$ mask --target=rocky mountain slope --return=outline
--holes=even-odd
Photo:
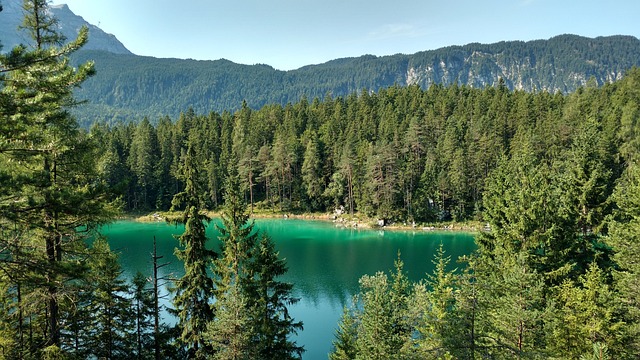
[[[511,89],[530,91],[571,92],[591,81],[598,85],[619,80],[629,68],[640,65],[640,39],[627,36],[588,38],[571,35],[562,35],[551,39],[526,42],[503,42],[489,45],[477,44],[450,47],[408,55],[398,55],[379,57],[369,55],[355,58],[345,58],[289,71],[279,71],[265,65],[239,65],[226,60],[202,61],[154,58],[86,51],[78,55],[77,61],[95,59],[98,74],[84,84],[78,95],[91,101],[83,110],[83,115],[90,119],[98,118],[107,121],[125,120],[145,116],[155,119],[162,115],[176,116],[190,107],[199,113],[238,109],[245,99],[250,107],[258,108],[271,103],[283,104],[297,102],[303,95],[309,99],[342,96],[363,90],[374,91],[384,87],[418,85],[425,89],[433,84],[449,85],[455,83],[476,87],[495,86],[501,79]]]

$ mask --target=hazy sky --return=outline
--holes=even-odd
[[[462,45],[473,42],[490,43],[506,40],[522,40],[547,39],[554,36],[568,33],[591,37],[621,34],[640,37],[640,1],[634,0],[342,0],[52,0],[53,4],[67,3],[72,11],[89,22],[114,35],[131,51],[138,55],[213,60],[224,58],[240,64],[267,64],[282,70],[291,70],[306,65],[322,63],[332,59],[370,54],[381,56],[402,53],[408,54],[453,45]]]

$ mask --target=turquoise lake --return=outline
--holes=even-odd
[[[331,350],[334,333],[345,305],[350,304],[351,298],[358,290],[358,280],[363,275],[392,270],[399,250],[409,278],[417,281],[433,270],[433,255],[442,242],[448,256],[452,257],[451,268],[459,266],[455,261],[459,256],[470,254],[475,248],[473,235],[464,233],[446,232],[357,229],[338,227],[330,221],[309,221],[293,219],[257,219],[256,228],[269,234],[274,240],[281,257],[286,259],[290,271],[281,279],[294,284],[294,295],[301,300],[289,309],[295,319],[304,321],[304,330],[297,335],[296,341],[306,348],[303,359],[327,359],[327,355]],[[178,243],[174,236],[182,233],[183,228],[161,222],[147,223],[120,221],[103,227],[102,233],[108,238],[112,249],[118,252],[125,276],[131,278],[138,271],[149,277],[152,271],[151,254],[155,235],[158,255],[165,257],[159,261],[170,264],[160,269],[160,277],[181,277],[184,268],[173,254]],[[210,239],[209,248],[219,251],[218,234],[212,221],[207,228],[207,234]],[[165,315],[164,322],[174,321]],[[171,304],[167,298],[164,304]]]

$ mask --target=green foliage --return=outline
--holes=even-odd
[[[45,348],[42,352],[42,359],[45,360],[66,360],[67,358],[59,347],[53,345]]]
[[[253,303],[250,308],[250,320],[255,329],[256,334],[252,342],[255,356],[261,359],[300,359],[304,350],[302,346],[299,346],[289,337],[304,329],[302,322],[296,321],[289,315],[288,307],[297,303],[299,299],[292,296],[293,284],[283,282],[278,280],[279,277],[286,274],[287,268],[285,260],[280,258],[273,241],[268,236],[263,234],[251,253],[252,260],[248,266],[250,280],[246,287],[246,292]]]
[[[322,203],[321,200],[321,196],[324,190],[324,183],[322,177],[322,158],[321,156],[316,133],[312,131],[310,138],[307,142],[306,148],[304,153],[301,171],[302,173],[302,179],[306,192],[311,210],[319,209]]]
[[[225,203],[222,218],[223,225],[218,228],[222,245],[221,256],[214,262],[215,290],[216,301],[213,306],[216,315],[208,324],[205,336],[207,343],[213,348],[213,359],[299,359],[304,349],[289,338],[302,329],[302,322],[296,322],[289,314],[287,307],[294,304],[299,300],[292,296],[293,285],[276,279],[287,272],[286,262],[279,258],[272,240],[266,235],[260,236],[254,229],[254,223],[250,221],[246,211],[246,205],[241,196],[239,176],[234,167],[230,167],[225,190]]]
[[[214,315],[211,306],[214,285],[213,280],[207,272],[215,256],[214,252],[206,248],[207,240],[204,221],[209,219],[201,213],[200,193],[197,182],[198,168],[195,163],[193,147],[190,143],[187,151],[180,166],[181,176],[186,185],[184,191],[176,194],[172,202],[173,207],[184,207],[182,217],[177,221],[185,225],[185,231],[178,238],[182,248],[177,248],[175,252],[177,257],[184,262],[185,275],[176,281],[176,291],[173,301],[179,320],[178,326],[181,330],[180,339],[186,346],[191,358],[203,358],[212,351],[205,344],[202,333],[206,330],[208,322],[212,320]]]
[[[129,150],[128,164],[132,171],[139,188],[134,192],[133,209],[149,209],[154,207],[159,185],[157,181],[156,173],[156,167],[159,160],[157,156],[159,152],[158,145],[158,141],[156,137],[156,133],[146,117],[136,128],[132,138]]]
[[[582,355],[579,360],[606,360],[610,359],[610,358],[607,346],[603,344],[598,343],[594,343],[593,346],[593,353],[589,355]]]
[[[356,347],[357,335],[358,335],[357,320],[354,314],[346,307],[345,307],[340,321],[338,325],[338,328],[335,333],[335,338],[333,342],[333,347],[332,351],[329,355],[329,360],[350,360],[355,359],[358,352]]]
[[[497,262],[495,270],[492,274],[488,274],[489,292],[494,297],[489,304],[488,316],[490,325],[488,333],[492,339],[488,346],[494,348],[488,352],[499,358],[539,358],[543,349],[542,342],[545,309],[544,284],[543,277],[528,265],[527,256],[523,252],[513,255],[506,255]]]
[[[154,304],[154,299],[150,289],[147,288],[148,282],[147,278],[141,273],[137,272],[132,281],[131,288],[132,296],[132,303],[133,313],[135,317],[135,341],[136,355],[138,359],[148,359],[152,357],[154,346],[154,329],[153,318],[155,313]]]
[[[454,217],[478,211],[489,228],[477,237],[478,252],[463,260],[466,265],[460,272],[448,270],[449,259],[441,252],[436,255],[435,270],[425,281],[412,286],[405,314],[412,337],[400,351],[389,345],[391,317],[385,305],[392,298],[388,278],[382,273],[363,277],[357,307],[345,313],[336,336],[332,358],[386,357],[431,358],[532,358],[576,359],[633,358],[637,356],[639,327],[637,244],[639,205],[637,153],[634,133],[628,126],[622,136],[617,130],[634,122],[629,117],[639,97],[627,85],[637,83],[638,71],[634,68],[622,82],[601,88],[588,88],[566,96],[510,92],[503,86],[478,92],[456,85],[445,90],[448,96],[437,97],[445,91],[434,86],[427,91],[434,103],[434,115],[424,118],[425,140],[431,132],[436,144],[418,147],[415,153],[422,153],[423,167],[415,166],[409,141],[405,141],[405,161],[399,176],[405,208],[410,200],[417,216],[450,215]],[[367,134],[362,133],[357,157],[372,165],[375,153]],[[374,187],[369,187],[367,193],[356,196],[360,210],[365,206],[376,208],[371,202],[377,195]],[[327,192],[334,197],[340,193],[335,185],[344,186],[344,177],[335,176]],[[415,122],[399,122],[397,128],[408,126],[410,137],[418,137]],[[493,155],[485,157],[474,154],[479,148]],[[370,179],[373,172],[354,171]],[[407,196],[407,189],[416,189],[414,198]],[[484,116],[494,118],[494,122],[481,123]],[[404,179],[419,179],[416,186]],[[356,193],[362,184],[355,180]],[[499,133],[498,137],[487,136],[492,132]],[[467,201],[475,202],[472,211]]]
[[[68,43],[57,33],[56,20],[52,18],[45,0],[24,1],[25,16],[23,27],[33,39],[33,47],[19,46],[7,54],[0,55],[0,174],[0,225],[2,232],[3,263],[7,264],[6,272],[19,314],[11,327],[17,331],[19,341],[16,348],[6,350],[17,357],[38,356],[46,348],[65,352],[62,342],[63,333],[70,331],[71,323],[62,321],[72,313],[74,301],[80,300],[77,285],[86,279],[86,269],[82,260],[92,258],[85,244],[86,237],[94,232],[96,226],[115,215],[113,204],[105,198],[106,192],[99,179],[96,164],[98,156],[96,140],[85,133],[69,113],[69,109],[77,104],[72,91],[95,72],[92,61],[70,67],[68,56],[80,49],[87,41],[87,28],[81,29],[77,38]],[[28,327],[39,334],[28,338],[24,335]]]
[[[403,263],[398,258],[395,271],[390,278],[387,274],[379,272],[372,276],[366,275],[360,279],[360,292],[354,299],[354,308],[351,312],[346,308],[338,328],[333,352],[329,355],[331,359],[406,359],[412,351],[412,320],[409,315],[409,300],[412,293],[412,288],[403,271]]]
[[[247,299],[238,283],[235,283],[228,286],[225,292],[216,297],[215,309],[216,315],[215,319],[209,323],[205,334],[207,341],[214,350],[212,359],[229,360],[247,360],[255,358],[252,345],[252,338],[255,332],[247,311]]]
[[[142,111],[127,85],[131,71],[142,77],[135,92],[161,105],[148,107],[149,117],[138,123],[96,123],[87,134],[69,114],[75,89],[95,72],[91,61],[71,68],[68,57],[75,52],[78,60],[90,53],[77,53],[88,38],[84,28],[77,39],[65,44],[43,0],[27,0],[24,26],[34,39],[34,47],[19,46],[0,57],[0,346],[8,358],[114,358],[149,357],[151,307],[143,276],[134,278],[133,290],[122,278],[116,255],[99,236],[89,249],[87,239],[101,223],[112,218],[120,201],[129,210],[171,209],[183,212],[177,221],[185,226],[176,254],[185,264],[185,276],[176,281],[177,333],[163,332],[161,341],[181,340],[165,357],[239,359],[298,359],[304,350],[289,338],[303,328],[287,311],[296,301],[292,285],[278,280],[288,270],[270,237],[256,233],[246,205],[287,211],[343,209],[393,221],[484,220],[490,229],[478,236],[479,249],[460,271],[450,270],[450,260],[440,248],[435,260],[435,271],[417,284],[409,282],[399,258],[394,272],[363,276],[353,307],[345,309],[330,359],[519,358],[635,358],[640,351],[639,255],[640,175],[637,125],[640,71],[632,68],[619,82],[595,87],[612,79],[597,75],[607,60],[597,48],[629,47],[628,56],[637,59],[627,38],[591,39],[563,36],[544,42],[488,46],[452,47],[436,53],[346,59],[283,74],[264,66],[242,68],[241,84],[268,74],[289,82],[287,88],[265,92],[266,84],[239,93],[248,100],[235,112],[197,114],[215,108],[214,98],[226,108],[237,106],[235,95],[203,91],[208,83],[224,82],[237,66],[225,61],[197,81],[186,76],[182,61],[160,60],[145,63],[130,55],[115,75],[105,64],[120,57],[105,54],[101,70],[117,79],[106,86],[97,80],[98,92],[128,106],[125,113]],[[527,82],[538,89],[572,89],[573,68],[596,76],[593,83],[568,95],[514,90],[514,79],[498,79],[490,57],[523,56],[538,66]],[[426,76],[424,86],[385,86],[403,83],[379,61],[399,70],[431,68],[436,76],[453,83],[438,65],[458,61],[464,70],[452,86],[432,85]],[[204,210],[218,208],[223,198],[220,258],[206,246]],[[315,88],[299,84],[325,78],[326,71],[343,77]],[[490,87],[467,74],[487,70]],[[184,94],[194,105],[178,115],[164,108],[183,109]],[[183,90],[181,97],[163,98],[175,84]],[[291,103],[289,91],[316,96],[310,104],[305,95]],[[115,104],[101,101],[93,109],[110,109]],[[325,95],[328,89],[342,89],[335,97]]]
[[[640,240],[638,236],[640,232],[640,168],[634,160],[629,166],[626,173],[616,188],[613,197],[618,209],[615,219],[610,225],[610,234],[607,240],[617,250],[614,258],[618,266],[614,273],[619,294],[616,298],[618,303],[626,310],[630,336],[629,347],[629,352],[637,354],[640,350],[640,344],[638,340],[640,333],[640,300],[637,295],[640,290],[640,266],[637,260],[640,255]]]
[[[454,272],[447,269],[451,258],[446,257],[441,243],[438,251],[434,256],[434,269],[433,274],[427,274],[427,280],[416,287],[413,305],[418,313],[419,319],[416,328],[419,335],[417,341],[417,353],[429,358],[438,358],[451,355],[453,334],[451,326],[451,318],[455,302],[454,281]]]
[[[133,320],[131,312],[131,301],[128,296],[129,288],[122,276],[122,271],[119,263],[117,254],[111,251],[106,239],[100,238],[94,241],[92,251],[94,253],[93,260],[89,265],[87,283],[91,292],[91,296],[87,310],[92,320],[88,325],[80,330],[87,355],[112,359],[126,359],[130,357],[135,347],[130,332],[133,327]],[[78,319],[74,317],[73,321]]]
[[[257,241],[257,235],[253,230],[253,222],[249,223],[249,219],[246,213],[246,206],[240,194],[239,187],[239,176],[232,168],[225,188],[225,206],[222,217],[223,225],[218,228],[222,245],[221,255],[215,262],[214,270],[215,276],[215,291],[216,301],[214,305],[215,317],[208,325],[206,336],[213,349],[217,359],[251,359],[254,355],[254,350],[251,343],[256,331],[249,315],[250,299],[244,288],[251,282],[248,266],[250,262],[251,252]]]
[[[624,326],[623,321],[620,317],[620,310],[614,302],[614,291],[606,284],[605,273],[593,262],[588,270],[579,280],[579,285],[577,286],[567,281],[557,289],[556,302],[552,309],[555,318],[549,322],[548,337],[548,346],[557,353],[561,353],[570,358],[576,358],[589,355],[594,347],[610,349],[617,354],[621,354],[625,352],[624,338],[621,333]]]
[[[578,91],[570,95],[509,91],[503,83],[494,88],[477,89],[456,85],[447,88],[435,85],[426,90],[416,87],[394,87],[342,98],[298,102],[286,106],[270,105],[254,111],[246,104],[235,113],[198,115],[192,108],[181,114],[174,124],[165,115],[154,125],[146,120],[136,125],[94,126],[96,136],[104,137],[102,169],[115,196],[120,195],[128,209],[168,209],[168,199],[185,186],[179,171],[180,160],[187,151],[187,140],[192,144],[195,162],[202,167],[196,181],[200,188],[203,208],[219,210],[230,163],[239,174],[240,194],[253,209],[280,211],[332,211],[337,208],[394,221],[428,222],[473,219],[487,221],[498,217],[484,212],[494,206],[491,193],[499,194],[494,201],[516,201],[516,187],[510,187],[512,200],[500,198],[500,184],[493,186],[500,172],[513,173],[508,181],[530,190],[520,192],[524,208],[530,202],[548,202],[542,207],[515,209],[513,216],[537,217],[531,224],[529,246],[538,241],[538,251],[552,251],[553,246],[564,247],[564,251],[586,254],[575,264],[584,270],[594,258],[587,256],[598,248],[605,253],[597,235],[607,232],[605,218],[614,208],[609,196],[625,165],[620,156],[632,139],[618,130],[628,118],[626,111],[634,104],[635,95],[628,87],[637,80],[637,71],[630,70],[627,77],[615,84]],[[566,222],[579,227],[580,241],[573,242]],[[143,154],[155,154],[143,162],[139,156],[143,147]],[[553,237],[557,243],[540,245]],[[609,261],[610,255],[600,257],[601,262]],[[547,185],[537,189],[538,181]]]

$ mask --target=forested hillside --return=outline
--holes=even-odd
[[[426,91],[415,85],[406,87],[395,86],[372,93],[364,91],[349,96],[301,101],[284,106],[273,104],[254,111],[246,103],[236,112],[199,114],[188,108],[176,119],[161,117],[155,126],[148,118],[138,124],[94,125],[90,134],[102,139],[103,167],[109,186],[123,196],[127,208],[133,210],[168,210],[173,194],[183,186],[174,175],[188,144],[193,147],[202,170],[200,180],[206,205],[213,210],[221,203],[228,163],[237,163],[246,200],[249,204],[276,211],[332,211],[334,207],[343,206],[349,211],[392,220],[436,221],[441,220],[482,219],[487,178],[503,157],[527,145],[540,158],[553,160],[550,168],[571,170],[587,159],[575,159],[579,145],[602,151],[588,156],[600,156],[607,169],[602,191],[611,191],[625,164],[618,151],[629,131],[635,131],[621,121],[629,116],[626,93],[640,73],[634,69],[621,81],[601,87],[581,88],[569,95],[512,91],[503,84],[482,89],[456,85],[449,86],[433,85]],[[554,186],[565,186],[558,178]]]
[[[175,117],[190,106],[198,113],[233,111],[245,100],[250,108],[257,109],[269,104],[297,103],[304,95],[310,100],[327,96],[344,97],[364,89],[374,92],[395,85],[403,86],[418,85],[425,90],[432,84],[450,85],[455,83],[480,88],[497,85],[500,78],[508,88],[528,91],[571,92],[593,79],[595,84],[601,85],[620,79],[626,70],[640,64],[640,41],[634,37],[616,36],[591,39],[572,35],[562,35],[551,39],[526,42],[503,42],[489,45],[475,44],[450,47],[408,55],[398,55],[379,57],[369,55],[355,58],[340,59],[291,71],[278,71],[267,65],[239,65],[226,60],[204,61],[153,58],[93,51],[83,51],[77,54],[76,61],[96,60],[97,75],[86,82],[76,93],[79,98],[89,100],[89,104],[76,110],[80,120],[86,126],[96,120],[111,122],[125,120],[140,121],[145,114],[153,120],[164,115]]]

